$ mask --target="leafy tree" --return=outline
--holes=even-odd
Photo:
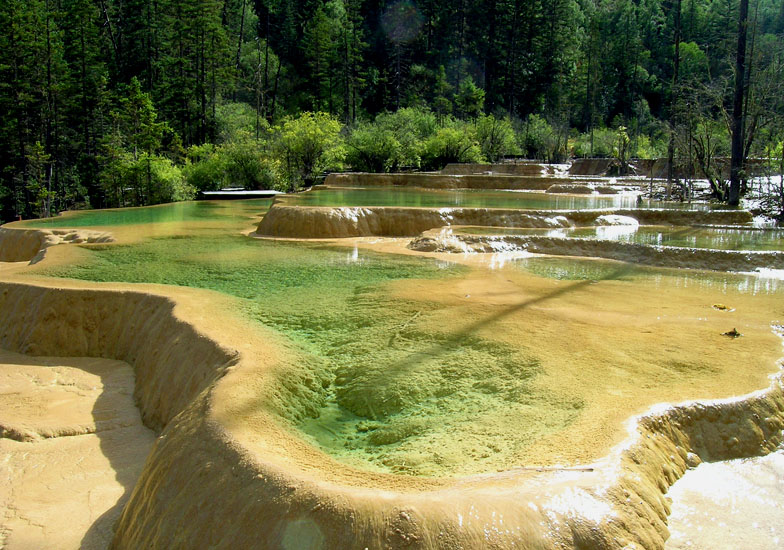
[[[474,163],[483,161],[482,154],[474,132],[472,126],[464,124],[457,124],[440,129],[423,143],[422,158],[422,166],[427,169],[434,170],[440,170],[450,163]]]
[[[360,124],[351,133],[346,142],[346,163],[356,170],[370,172],[388,172],[401,164],[402,148],[392,131],[384,128],[379,124]]]
[[[509,118],[498,118],[492,115],[480,115],[476,124],[476,132],[477,138],[480,144],[482,155],[493,163],[506,155],[517,153],[518,151],[513,127]]]
[[[340,166],[344,152],[340,136],[341,124],[335,117],[323,112],[306,112],[297,117],[287,117],[278,131],[275,141],[275,150],[280,156],[283,172],[288,184],[288,189],[292,191],[303,185],[313,185],[318,174],[326,169]]]

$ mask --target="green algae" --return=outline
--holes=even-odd
[[[69,212],[65,215],[49,218],[25,221],[19,226],[33,228],[62,228],[105,227],[161,223],[182,223],[212,221],[235,221],[243,215],[258,215],[267,209],[272,202],[269,198],[243,201],[197,201],[178,202],[151,207],[128,208],[76,211]]]
[[[152,238],[135,245],[96,245],[84,247],[89,259],[76,265],[49,269],[46,275],[104,282],[154,283],[211,289],[240,298],[245,314],[284,334],[308,354],[308,368],[320,370],[314,378],[328,381],[321,390],[319,414],[300,422],[300,429],[316,443],[345,461],[388,471],[432,475],[481,472],[485,462],[496,469],[509,454],[572,421],[579,412],[579,404],[570,399],[554,407],[555,396],[530,387],[542,367],[529,351],[469,334],[456,333],[421,322],[440,317],[440,306],[425,300],[415,302],[390,298],[386,283],[399,280],[453,277],[465,274],[468,268],[429,259],[389,255],[313,244],[260,240],[239,236],[217,235],[213,236]],[[531,425],[527,438],[506,441],[504,423],[526,421]],[[434,461],[425,460],[451,444],[456,429],[466,441],[452,445],[453,452]],[[481,438],[472,427],[491,418],[507,418],[506,422],[481,427]]]
[[[216,230],[209,234],[149,238],[133,245],[83,245],[85,259],[75,265],[47,269],[47,275],[97,281],[165,284],[209,289],[237,297],[244,314],[287,336],[303,359],[302,368],[312,371],[315,386],[303,392],[287,386],[287,394],[309,402],[289,404],[292,414],[281,413],[308,439],[342,461],[367,469],[417,475],[458,475],[479,473],[509,467],[527,448],[577,422],[585,405],[580,398],[537,385],[544,362],[525,342],[511,343],[475,329],[449,307],[424,295],[414,300],[396,297],[393,286],[401,281],[462,279],[472,273],[469,268],[432,259],[376,253],[315,243],[259,240]],[[637,267],[610,262],[556,258],[526,258],[508,264],[549,278],[594,281],[604,280],[633,281],[639,278],[660,281],[661,286],[703,284],[705,274]],[[750,279],[722,274],[712,283],[724,291]],[[232,213],[222,213],[228,223],[232,216],[251,214],[254,209],[235,204]],[[303,383],[286,379],[281,384]],[[673,370],[689,368],[678,363]]]

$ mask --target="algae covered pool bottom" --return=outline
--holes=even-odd
[[[331,246],[313,243],[270,241],[228,234],[223,227],[212,232],[148,238],[132,244],[85,246],[74,250],[70,265],[33,268],[36,273],[95,281],[149,282],[212,289],[238,298],[242,312],[287,336],[320,384],[303,394],[319,396],[311,403],[292,403],[285,421],[337,459],[365,469],[429,476],[473,474],[524,465],[585,463],[601,456],[625,436],[624,420],[658,402],[733,395],[764,387],[780,352],[780,342],[770,329],[771,321],[781,317],[779,287],[758,284],[753,276],[647,269],[617,263],[540,258],[508,262],[503,268],[457,264],[434,258],[377,253],[360,246]],[[735,327],[744,337],[732,339],[722,335]],[[240,218],[248,214],[242,205],[234,205]]]
[[[112,227],[134,225],[165,224],[192,225],[202,222],[235,224],[244,217],[251,218],[267,210],[272,203],[271,198],[239,201],[192,201],[178,202],[148,207],[124,208],[97,210],[73,211],[57,217],[25,221],[18,225],[19,227],[48,229],[94,227]]]

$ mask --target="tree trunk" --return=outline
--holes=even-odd
[[[670,134],[670,138],[668,146],[666,195],[669,200],[670,197],[672,185],[674,177],[674,156],[676,129],[677,118],[676,113],[679,74],[680,56],[679,52],[680,48],[681,30],[681,0],[677,0],[677,4],[675,18],[675,28],[673,70],[673,77],[671,91]]]
[[[728,203],[733,206],[738,206],[740,198],[740,187],[744,161],[743,148],[743,138],[744,124],[743,115],[745,84],[746,43],[748,11],[748,0],[740,0],[737,53],[736,58],[735,84],[732,119],[732,133],[730,179]]]
[[[246,5],[246,0],[242,0],[240,5],[241,11],[240,27],[239,31],[238,42],[236,57],[236,72],[238,81],[234,88],[233,97],[235,102],[237,99],[237,89],[239,85],[239,81],[241,76],[241,55],[244,33],[244,29]]]

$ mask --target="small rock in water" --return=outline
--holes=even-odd
[[[743,335],[739,332],[738,332],[736,328],[731,329],[733,330],[723,333],[724,336],[727,336],[733,338],[737,338]]]

